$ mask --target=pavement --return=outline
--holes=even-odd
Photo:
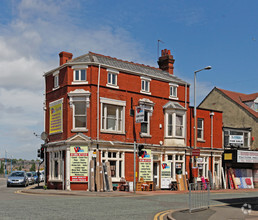
[[[252,207],[248,206],[243,207],[243,203],[236,203],[236,201],[228,204],[224,203],[223,205],[215,206],[210,206],[209,208],[195,211],[191,213],[187,210],[175,210],[167,212],[167,219],[172,220],[208,220],[227,220],[246,219],[251,220],[258,219],[258,200],[255,196],[255,198],[251,198],[253,202]],[[125,197],[146,196],[174,194],[188,194],[188,191],[170,191],[166,190],[148,191],[126,192],[122,191],[104,192],[77,191],[60,190],[48,189],[43,189],[43,182],[39,186],[36,184],[20,190],[16,193],[21,193],[43,195],[51,195],[56,196],[60,195],[73,196],[103,197]],[[258,192],[258,189],[240,189],[236,190],[225,189],[221,190],[211,190],[211,193],[233,193]],[[160,217],[155,219],[161,219]]]

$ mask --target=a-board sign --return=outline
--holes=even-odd
[[[200,149],[192,149],[192,156],[200,156]]]

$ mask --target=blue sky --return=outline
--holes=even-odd
[[[199,72],[197,78],[197,95],[198,103],[211,91],[214,86],[224,89],[248,94],[257,92],[258,34],[258,1],[254,0],[243,1],[237,0],[219,0],[215,1],[207,0],[155,0],[110,1],[90,0],[77,1],[67,0],[1,0],[0,9],[0,70],[0,158],[4,156],[5,150],[15,158],[36,159],[36,152],[39,147],[41,140],[33,135],[34,132],[39,134],[44,130],[43,123],[44,81],[42,75],[58,65],[58,54],[62,51],[72,52],[75,57],[91,51],[126,60],[145,64],[157,67],[157,42],[161,39],[160,49],[170,49],[175,60],[174,71],[175,75],[192,84],[191,104],[193,105],[193,81],[194,71],[209,65],[212,66],[212,70]]]

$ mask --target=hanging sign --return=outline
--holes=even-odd
[[[171,178],[171,163],[170,163],[166,161],[165,161],[161,163],[161,188],[164,189],[168,189],[170,188]]]
[[[139,123],[145,122],[144,121],[144,108],[141,106],[137,106],[136,109],[136,115],[135,119],[136,121],[134,122]]]
[[[139,158],[139,181],[142,178],[144,178],[144,181],[153,181],[152,171],[152,167],[151,150],[150,150],[145,149],[141,151],[144,151],[143,155],[140,157]]]
[[[70,181],[75,182],[88,182],[88,146],[71,146],[70,149]]]

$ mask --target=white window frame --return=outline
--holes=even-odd
[[[197,118],[197,140],[202,140],[200,141],[204,140],[204,119],[202,118]],[[201,122],[202,127],[199,127],[198,124],[198,120],[202,121]],[[198,131],[201,131],[201,137],[198,137]]]
[[[101,109],[101,127],[100,131],[102,132],[111,133],[117,133],[124,134],[125,132],[125,113],[126,101],[117,100],[100,97]],[[116,106],[122,108],[121,117],[121,130],[118,130],[119,126],[118,127],[119,119],[119,108],[116,108],[116,128],[115,130],[107,129],[107,105],[111,105]]]
[[[68,94],[70,100],[69,101],[70,107],[72,110],[73,118],[73,122],[72,132],[86,132],[88,131],[87,126],[87,108],[89,108],[90,99],[90,95],[91,93],[82,89],[78,89],[69,93]],[[86,107],[86,111],[85,115],[86,119],[86,127],[76,127],[75,124],[75,116],[76,118],[75,111],[75,105],[74,103],[79,101],[81,102],[85,102]]]
[[[116,165],[116,168],[115,177],[112,177],[112,181],[117,182],[118,180],[119,182],[122,177],[125,177],[125,165],[124,161],[125,156],[125,152],[121,151],[114,150],[110,149],[111,150],[102,150],[102,162],[115,161]],[[119,170],[121,169],[121,177],[119,174]],[[114,154],[112,153],[116,153],[116,157],[113,157]],[[111,157],[109,157],[109,153],[111,153]],[[121,158],[120,156],[121,153]],[[120,167],[121,164],[121,168]]]
[[[54,90],[59,88],[59,71],[57,71],[53,73],[53,78],[54,82],[53,89]]]
[[[62,162],[63,154],[62,156],[63,151],[61,150],[57,150],[49,152],[49,163],[50,168],[49,173],[49,181],[58,181],[58,182],[62,181],[63,177],[62,176],[62,168],[63,164]],[[57,172],[58,172],[56,177],[55,175],[55,162],[59,163],[58,164]]]
[[[246,150],[246,148],[250,149],[251,145],[250,141],[251,137],[251,131],[246,130],[236,129],[224,128],[223,131],[223,142],[224,148],[230,148],[231,145],[230,145],[228,141],[228,145],[225,145],[225,136],[227,136],[229,141],[229,135],[235,135],[230,133],[232,132],[238,132],[243,133],[243,137],[244,141],[243,147],[242,145],[241,148],[245,148]],[[246,133],[247,141],[247,146],[245,146],[245,135]]]
[[[185,115],[185,111],[171,110],[166,110],[165,115],[165,137],[168,138],[184,138],[185,136],[185,130],[186,122]],[[184,117],[182,119],[182,125],[179,126],[182,126],[182,135],[180,136],[176,135],[176,129],[178,125],[176,123],[176,115]],[[168,119],[169,115],[172,115],[172,133],[170,136],[168,133],[169,129],[168,128]]]
[[[143,93],[147,94],[151,94],[150,89],[151,79],[146,77],[141,77],[141,88],[140,92]],[[147,87],[149,88],[146,88]]]
[[[73,72],[73,80],[72,84],[88,84],[87,77],[88,74],[87,73],[88,66],[86,65],[75,65],[77,66],[72,66]],[[85,80],[81,80],[81,70],[85,70]],[[77,81],[76,78],[76,71],[79,71],[79,78]]]
[[[110,69],[107,69],[107,82],[106,86],[118,89],[119,88],[118,83],[118,77],[119,71],[114,70]],[[113,80],[115,76],[115,83],[113,83]],[[111,76],[110,79],[111,79],[109,82],[109,76]]]
[[[176,163],[181,163],[182,165],[182,173],[184,176],[185,172],[185,155],[184,153],[172,152],[173,153],[168,153],[166,156],[166,161],[170,162],[171,164],[171,181],[176,181]],[[172,156],[172,159],[169,159],[169,156]]]
[[[144,99],[140,99],[138,103],[140,107],[141,106],[144,110],[144,113],[148,114],[147,115],[147,121],[143,123],[147,124],[147,132],[145,133],[144,134],[141,130],[140,135],[142,137],[152,137],[150,133],[151,121],[151,117],[153,112],[154,102],[153,102],[150,100],[146,98],[142,98]]]
[[[147,120],[141,123],[141,127],[142,125],[143,124],[147,124],[147,132],[142,132],[142,128],[141,130],[141,134],[140,132],[141,137],[145,137],[150,136],[150,111],[146,110],[144,110],[144,114],[148,114],[147,115]],[[144,116],[145,119],[145,115]]]
[[[208,178],[209,162],[209,156],[207,156],[201,155],[201,156],[197,158],[198,175],[198,180],[202,179],[201,178],[201,176],[205,177],[203,178]],[[199,168],[200,166],[198,165],[202,165],[203,169],[202,167],[202,174],[200,177],[199,175],[199,171],[200,173]],[[202,161],[199,160],[203,159],[202,160]]]
[[[169,98],[172,99],[178,100],[177,92],[178,88],[178,85],[177,84],[169,83],[170,88],[169,93]]]

